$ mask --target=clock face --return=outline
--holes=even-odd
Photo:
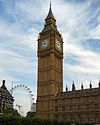
[[[40,45],[42,48],[47,48],[49,43],[50,42],[46,39],[42,41]]]
[[[56,45],[57,49],[61,49],[61,44],[56,38]]]

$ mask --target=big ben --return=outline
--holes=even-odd
[[[51,5],[50,6],[49,12],[45,20],[45,24],[43,30],[40,32],[38,40],[38,53],[37,51],[38,59],[38,70],[37,87],[37,105],[36,109],[37,117],[40,118],[48,118],[53,117],[53,101],[52,101],[55,96],[58,92],[63,92],[63,40],[61,35],[57,29],[56,20],[52,12]]]

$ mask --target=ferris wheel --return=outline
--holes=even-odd
[[[21,89],[26,93],[27,93],[29,98],[30,104],[30,111],[33,111],[34,109],[35,103],[34,102],[34,98],[32,92],[29,87],[28,87],[25,85],[19,84],[21,85],[17,85],[11,88],[11,90],[10,90],[12,95],[15,94],[13,93],[17,91],[18,93],[20,88]],[[16,104],[16,105],[18,108],[19,113],[21,114],[20,109],[22,106],[20,104]]]

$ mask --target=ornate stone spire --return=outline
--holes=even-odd
[[[91,81],[90,80],[90,90],[92,87]]]
[[[51,7],[51,3],[50,2],[50,7],[47,17],[45,19],[45,24],[43,30],[39,33],[41,34],[48,31],[53,30],[60,34],[58,30],[57,29],[56,20],[53,14]]]
[[[5,80],[3,80],[1,88],[3,89],[7,89],[5,85]]]
[[[68,88],[66,84],[66,93],[68,90]]]
[[[51,18],[54,20],[55,20],[51,7],[51,1],[50,3],[50,7],[49,12],[45,20],[47,20]]]
[[[83,82],[81,85],[81,90],[83,90],[84,86],[83,87]]]
[[[98,84],[99,86],[100,89],[100,79]]]
[[[75,91],[75,87],[74,80],[72,86],[72,91]]]

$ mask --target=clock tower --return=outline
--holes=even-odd
[[[40,118],[49,118],[53,117],[54,106],[53,105],[53,99],[58,92],[63,92],[63,40],[61,35],[57,29],[56,20],[52,12],[51,5],[50,6],[49,12],[45,20],[45,24],[43,30],[40,32],[38,40],[38,53],[37,51],[38,59],[38,70],[37,87],[37,105],[36,109],[37,117]]]

